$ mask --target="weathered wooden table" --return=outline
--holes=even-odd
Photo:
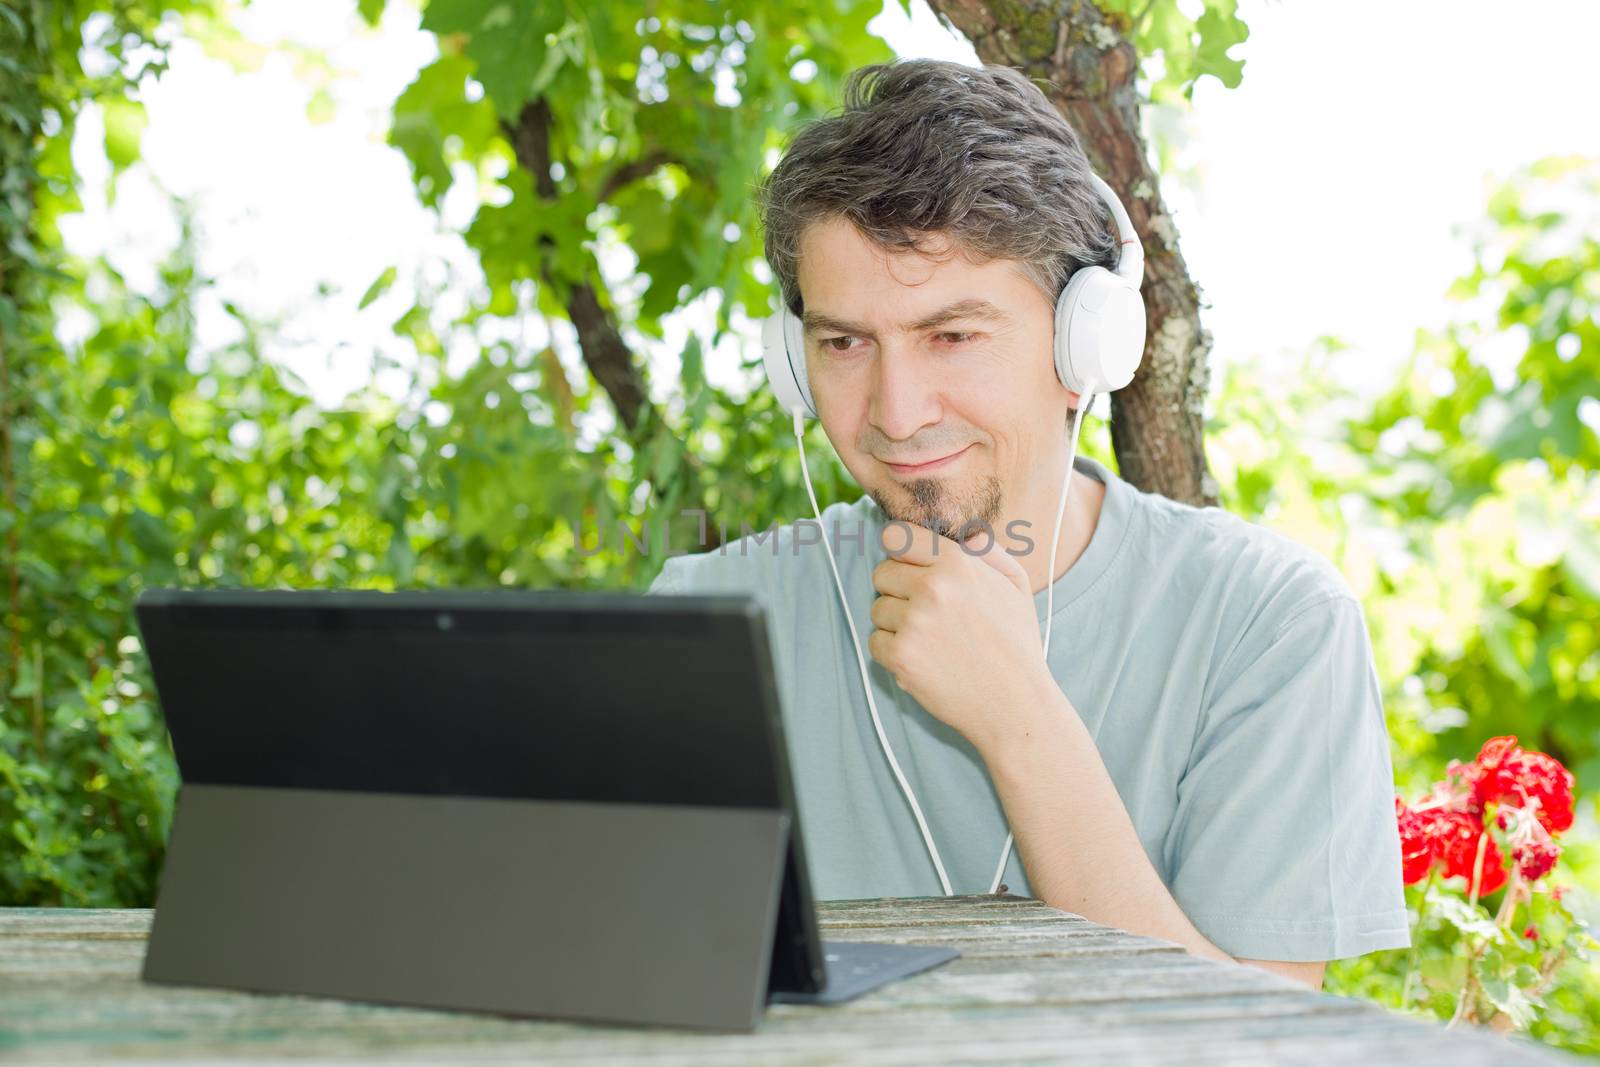
[[[1043,1061],[1231,1063],[1495,1064],[1568,1062],[1568,1058],[1518,1039],[1455,1031],[1396,1016],[1364,1003],[1319,994],[1255,968],[1202,961],[1165,942],[1129,935],[1020,897],[966,897],[824,903],[818,908],[826,934],[837,939],[956,945],[963,958],[836,1007],[772,1005],[755,1033],[729,1035],[532,1020],[396,1008],[293,996],[261,995],[147,985],[138,978],[151,912],[130,910],[0,909],[0,1063],[93,1061],[107,1063],[359,1061],[363,1062],[580,1061],[587,1064],[854,1063],[881,1065]]]

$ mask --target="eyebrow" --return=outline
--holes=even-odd
[[[1006,323],[1010,318],[1002,310],[986,300],[976,299],[965,299],[943,307],[916,321],[901,325],[901,331],[914,332],[933,329],[957,320],[983,320]],[[809,310],[803,313],[803,325],[808,333],[830,331],[856,336],[871,336],[872,330],[863,324],[847,322],[824,313]]]

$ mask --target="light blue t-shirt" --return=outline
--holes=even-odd
[[[1141,491],[1086,456],[1074,465],[1107,487],[1091,543],[1056,584],[1050,671],[1088,728],[1152,864],[1192,923],[1218,947],[1237,957],[1296,961],[1336,959],[1408,944],[1391,766],[1379,687],[1362,609],[1338,571],[1312,550],[1217,508],[1197,508]],[[814,519],[702,553],[668,559],[651,593],[754,593],[767,613],[806,859],[817,899],[940,895],[942,891],[909,807],[892,776],[873,730],[854,653]],[[925,815],[956,893],[987,893],[1008,831],[1002,807],[977,749],[919,705],[867,656],[884,731]],[[871,630],[872,569],[887,556],[878,537],[887,519],[869,497],[822,512],[863,646]],[[1015,848],[1002,879],[1012,893],[1032,895]],[[1034,596],[1042,631],[1047,595]]]

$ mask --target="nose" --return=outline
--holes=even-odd
[[[912,346],[885,342],[881,347],[877,357],[869,413],[870,420],[884,434],[894,440],[907,440],[925,426],[937,424],[942,414],[935,383],[930,378],[930,370]]]

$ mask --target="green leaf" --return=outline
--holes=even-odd
[[[169,558],[173,552],[173,546],[164,523],[153,515],[141,509],[135,511],[129,516],[128,527],[130,538],[144,556],[151,559]]]
[[[397,276],[397,268],[393,264],[384,270],[368,287],[358,303],[358,310],[365,309],[391,287]]]
[[[1505,940],[1505,931],[1480,909],[1469,905],[1467,901],[1447,890],[1437,889],[1427,896],[1428,907],[1449,924],[1463,933],[1483,938],[1491,942],[1499,942]]]
[[[411,167],[418,193],[425,205],[434,208],[452,185],[451,161],[466,158],[477,166],[500,135],[492,105],[486,100],[469,100],[468,85],[473,66],[471,60],[461,55],[445,55],[421,70],[396,101],[388,141],[403,153]]]
[[[522,0],[437,0],[426,7],[421,26],[436,33],[463,33],[469,35],[464,53],[475,62],[477,76],[500,118],[514,121],[525,103],[537,95],[553,74],[545,68],[548,48],[546,38],[560,29],[567,19],[561,3],[529,3]]]
[[[1591,527],[1572,521],[1566,528],[1566,544],[1561,563],[1562,569],[1566,576],[1589,601],[1600,603],[1600,538]]]
[[[1248,36],[1248,27],[1235,13],[1232,0],[1225,3],[1207,7],[1194,24],[1200,39],[1196,51],[1196,77],[1210,74],[1216,77],[1228,88],[1237,88],[1242,78],[1243,61],[1231,58],[1226,54],[1230,48],[1244,42]]]
[[[1487,609],[1484,616],[1482,634],[1484,645],[1498,671],[1506,678],[1512,681],[1523,694],[1535,689],[1533,678],[1528,669],[1526,659],[1519,647],[1523,621],[1505,609],[1495,606]]]
[[[673,206],[666,200],[658,189],[641,185],[632,187],[614,196],[612,202],[618,208],[618,223],[629,245],[637,255],[645,256],[666,250],[672,243]]]
[[[104,145],[106,154],[113,167],[113,175],[119,174],[139,159],[142,134],[149,122],[144,105],[136,100],[118,96],[103,101]]]
[[[692,395],[702,389],[705,384],[703,352],[698,336],[692,332],[688,338],[681,357],[681,379],[686,393]]]
[[[306,107],[306,113],[307,121],[313,125],[324,125],[337,117],[337,107],[333,97],[326,87],[318,87],[309,98]]]
[[[1507,1015],[1518,1029],[1526,1030],[1536,1019],[1536,1008],[1523,989],[1510,980],[1509,976],[1502,973],[1485,973],[1480,976],[1480,982],[1485,994],[1496,1007]]]

